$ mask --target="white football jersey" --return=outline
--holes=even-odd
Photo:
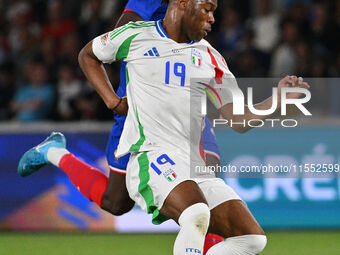
[[[220,89],[224,86],[237,86],[233,75],[229,70],[223,57],[205,40],[198,42],[178,43],[171,39],[162,27],[161,21],[144,21],[135,23],[131,22],[110,32],[98,37],[93,40],[93,51],[97,58],[104,63],[111,63],[118,60],[123,60],[127,62],[126,74],[127,86],[127,94],[129,109],[124,128],[115,157],[120,157],[130,152],[150,151],[160,149],[170,150],[181,155],[192,163],[202,165],[203,152],[201,144],[201,133],[204,123],[204,116],[202,112],[202,98],[208,93],[213,101],[217,108],[232,102],[232,97],[228,90]]]

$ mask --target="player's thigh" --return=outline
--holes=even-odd
[[[113,130],[107,143],[106,153],[107,159],[110,170],[109,180],[107,187],[103,196],[102,205],[103,209],[108,211],[115,215],[120,215],[128,211],[133,207],[134,203],[129,196],[126,186],[126,172],[127,166],[129,159],[129,155],[126,155],[118,159],[115,157],[114,153],[118,145],[120,137],[114,135]]]
[[[189,180],[181,183],[172,190],[167,197],[160,211],[161,214],[178,222],[179,217],[185,209],[197,203],[203,203],[208,204],[202,192],[197,183],[191,180]]]
[[[246,204],[241,200],[229,200],[219,205],[211,210],[211,215],[209,231],[220,235],[226,238],[236,236],[255,234],[260,235],[265,235],[263,230],[249,210]]]
[[[107,147],[107,159],[110,170],[108,186],[104,195],[104,197],[110,196],[109,197],[111,201],[116,200],[122,201],[122,202],[130,200],[126,186],[126,171],[130,155],[129,154],[117,159],[114,154],[114,152],[119,142],[119,137],[110,137]]]
[[[108,185],[103,197],[111,201],[119,201],[122,203],[126,202],[131,200],[128,193],[126,186],[126,178],[124,174],[119,173],[112,171],[110,171]]]
[[[211,217],[209,231],[220,235],[226,238],[228,237],[251,234],[263,234],[263,231],[245,204],[230,186],[228,186],[221,178],[210,178],[212,179],[200,180],[197,181],[201,189],[207,200],[211,213]]]
[[[103,196],[101,204],[101,208],[114,215],[118,216],[128,212],[132,209],[134,205],[134,201],[130,198],[126,186],[126,180],[125,175],[111,171],[110,174],[108,184]]]
[[[110,170],[108,185],[104,195],[105,199],[107,197],[112,202],[116,201],[125,203],[124,201],[128,202],[131,200],[128,193],[126,186],[126,171],[128,163],[130,156],[129,154],[124,156],[119,159],[115,158],[114,152],[107,149],[107,158]],[[118,145],[117,139],[109,139],[114,141],[112,145],[113,148],[116,148],[116,145]]]

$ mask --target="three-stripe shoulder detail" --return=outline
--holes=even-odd
[[[127,30],[132,29],[137,29],[147,27],[153,27],[155,26],[155,22],[153,21],[142,21],[138,22],[129,22],[129,23],[110,32],[110,40],[112,40]]]

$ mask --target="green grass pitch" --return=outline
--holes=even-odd
[[[173,243],[175,238],[175,234],[138,234],[134,235],[118,234],[72,234],[68,233],[52,234],[38,233],[40,234],[22,233],[0,233],[0,255],[61,255],[109,255],[171,255]],[[340,255],[340,231],[336,232],[267,232],[268,244],[262,255]]]

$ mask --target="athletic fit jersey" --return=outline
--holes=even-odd
[[[127,62],[126,69],[127,91],[129,110],[116,155],[117,158],[131,152],[137,152],[163,149],[178,153],[189,159],[196,165],[204,165],[201,142],[201,135],[204,124],[204,117],[201,111],[201,102],[206,90],[210,90],[210,94],[216,94],[217,99],[213,99],[218,108],[232,102],[232,95],[221,86],[237,86],[233,75],[228,69],[223,57],[204,39],[199,42],[177,43],[170,38],[162,27],[161,21],[153,22],[142,21],[128,24],[96,38],[93,41],[93,51],[97,58],[104,63],[110,63],[114,61],[123,60]]]

